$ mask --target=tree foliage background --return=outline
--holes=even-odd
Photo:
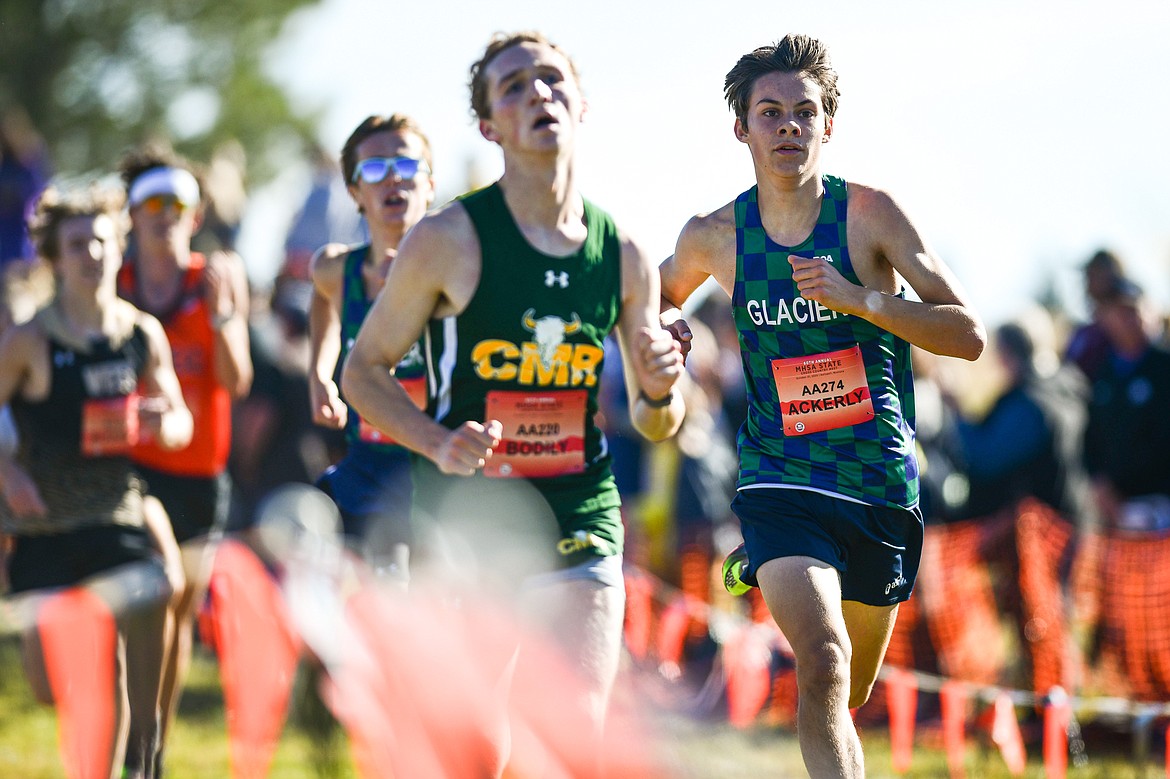
[[[45,140],[54,169],[67,172],[109,171],[128,148],[149,139],[165,139],[194,160],[207,160],[215,147],[231,138],[240,141],[248,158],[249,179],[254,183],[270,177],[275,161],[265,151],[288,146],[289,140],[312,137],[312,116],[298,115],[280,89],[267,77],[262,62],[267,47],[279,34],[290,13],[317,0],[0,0],[0,114],[23,109]]]

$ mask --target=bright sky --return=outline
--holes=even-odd
[[[686,218],[725,203],[752,184],[749,154],[732,134],[732,116],[722,98],[722,79],[741,54],[792,31],[811,34],[829,43],[842,93],[833,139],[824,156],[825,171],[891,191],[959,276],[989,323],[1000,322],[1022,309],[1052,277],[1071,305],[1081,306],[1078,266],[1100,245],[1117,249],[1158,301],[1170,305],[1170,91],[1170,5],[1160,0],[981,2],[957,3],[844,0],[816,3],[601,0],[583,4],[507,0],[496,2],[325,0],[322,6],[295,15],[272,56],[273,71],[297,101],[321,112],[320,140],[333,151],[367,114],[400,111],[416,116],[432,140],[441,195],[458,195],[472,169],[489,178],[501,171],[498,149],[480,137],[467,109],[467,69],[493,32],[536,28],[569,50],[579,65],[590,110],[577,154],[582,193],[607,209],[656,256],[667,256]]]

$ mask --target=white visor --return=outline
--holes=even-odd
[[[193,207],[199,204],[200,196],[199,186],[194,176],[186,170],[169,167],[158,167],[147,171],[134,180],[129,192],[129,207],[137,206],[147,199],[157,195],[171,195],[186,207]]]

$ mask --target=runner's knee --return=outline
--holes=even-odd
[[[850,663],[846,649],[838,643],[826,642],[803,654],[797,653],[797,673],[800,696],[805,697],[811,695],[817,700],[827,701],[840,694],[848,684]]]

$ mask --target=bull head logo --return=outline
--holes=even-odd
[[[566,335],[571,335],[580,331],[582,326],[580,318],[575,311],[572,315],[572,320],[568,322],[555,315],[550,315],[535,319],[535,308],[530,308],[523,314],[522,321],[524,328],[533,334],[542,365],[546,370],[551,369],[556,350],[564,341]]]

